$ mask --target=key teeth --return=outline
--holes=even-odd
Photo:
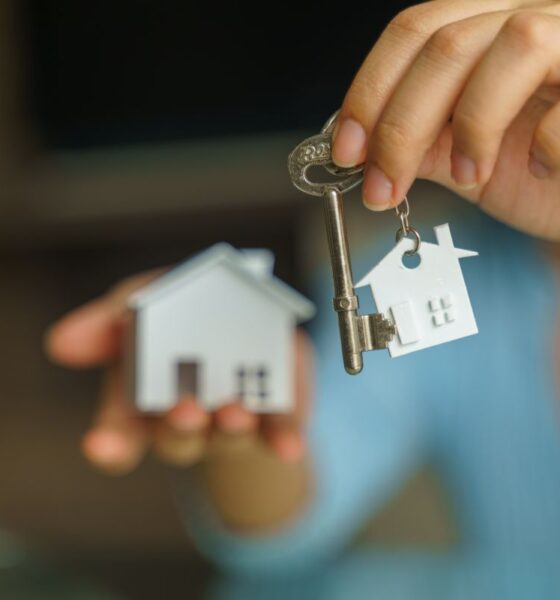
[[[380,314],[375,315],[377,318],[377,332],[379,343],[383,345],[384,349],[388,346],[390,341],[394,338],[397,333],[397,329],[393,323]]]
[[[396,334],[396,328],[394,324],[390,321],[383,315],[379,313],[373,314],[375,325],[376,334],[379,344],[386,348],[390,342]]]
[[[396,329],[393,323],[387,319],[380,312],[368,315],[361,315],[357,316],[358,329],[361,348],[361,352],[373,350],[386,349],[396,333]]]

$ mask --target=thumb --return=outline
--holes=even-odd
[[[126,312],[128,297],[135,291],[146,285],[161,274],[164,270],[157,270],[128,278],[113,288],[103,296],[86,304],[63,317],[49,329],[45,337],[45,344],[47,353],[53,361],[67,366],[80,368],[96,366],[117,357],[120,353],[124,327],[126,326]]]

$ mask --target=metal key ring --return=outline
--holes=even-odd
[[[408,218],[410,214],[410,206],[406,194],[402,202],[397,206],[395,207],[395,211],[400,221],[401,226],[396,233],[396,241],[398,244],[402,238],[407,237],[411,234],[415,239],[413,249],[405,251],[405,255],[412,256],[416,254],[420,248],[421,240],[420,235],[416,229],[410,226]]]
[[[409,225],[404,228],[402,227],[397,230],[395,237],[397,244],[405,237],[409,238],[412,233],[414,240],[414,244],[413,248],[404,252],[405,255],[409,256],[413,256],[418,253],[421,243],[421,237],[418,231],[412,226]]]

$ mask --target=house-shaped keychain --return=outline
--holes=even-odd
[[[230,402],[239,401],[252,412],[284,412],[292,409],[294,400],[293,335],[297,323],[311,318],[315,311],[313,303],[272,275],[274,256],[269,250],[238,250],[222,242],[186,261],[131,297],[130,306],[133,313],[129,371],[131,394],[138,409],[148,412],[161,412],[170,409],[184,396],[196,397],[205,409],[214,410]]]
[[[477,252],[455,248],[448,223],[434,228],[438,244],[422,242],[418,251],[420,263],[411,269],[403,262],[403,255],[414,247],[414,241],[403,237],[390,252],[368,273],[356,284],[356,288],[369,285],[378,311],[384,315],[395,325],[396,334],[388,344],[390,355],[395,357],[477,333],[478,330],[459,262],[461,258],[476,256]]]

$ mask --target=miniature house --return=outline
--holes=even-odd
[[[414,247],[413,239],[404,238],[365,276],[354,287],[370,286],[378,311],[395,324],[397,333],[388,346],[390,354],[394,357],[477,333],[477,327],[459,262],[461,258],[476,256],[476,252],[454,248],[448,223],[434,228],[437,244],[422,242],[419,249],[420,263],[413,268],[407,267],[403,261],[404,252]]]
[[[141,411],[159,412],[171,409],[182,397],[195,396],[206,409],[213,410],[229,402],[238,401],[253,412],[282,412],[291,409],[294,399],[293,354],[293,335],[296,324],[314,315],[314,304],[272,275],[274,256],[268,250],[238,250],[221,242],[178,266],[133,296],[129,304],[134,314],[130,369],[131,394]]]

